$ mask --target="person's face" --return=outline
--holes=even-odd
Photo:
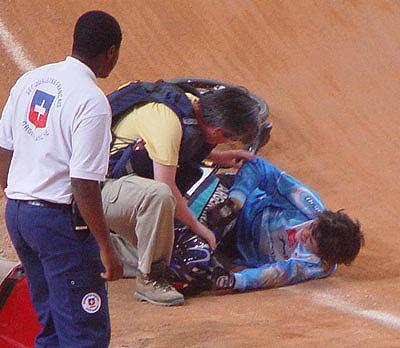
[[[300,230],[297,233],[297,240],[306,247],[311,250],[314,254],[318,254],[318,245],[316,240],[314,237],[312,232],[314,227],[315,227],[317,222],[315,221],[314,221],[309,224],[305,226]]]

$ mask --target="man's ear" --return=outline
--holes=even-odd
[[[119,48],[117,46],[113,45],[106,51],[106,57],[109,62],[112,62],[116,60],[119,54]]]

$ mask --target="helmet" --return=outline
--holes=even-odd
[[[213,265],[217,262],[212,255],[212,251],[209,245],[200,237],[196,235],[187,227],[179,227],[175,229],[175,243],[172,255],[169,269],[167,273],[169,279],[178,290],[184,290],[195,289],[198,291],[211,288],[211,282]]]

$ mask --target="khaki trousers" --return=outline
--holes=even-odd
[[[108,225],[110,229],[126,238],[130,242],[137,247],[138,255],[138,269],[143,273],[150,273],[152,263],[163,260],[169,264],[173,247],[174,237],[174,232],[173,228],[174,224],[175,200],[168,185],[133,175],[128,175],[118,179],[110,179],[105,182],[102,191],[102,198],[105,217]]]

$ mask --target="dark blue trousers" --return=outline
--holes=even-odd
[[[76,231],[73,225],[71,209],[65,206],[44,207],[30,205],[23,201],[15,200],[8,200],[6,208],[6,223],[11,239],[26,272],[29,284],[32,301],[43,329],[37,337],[35,343],[36,348],[70,347],[89,348],[99,348],[108,347],[110,339],[110,326],[106,286],[100,274],[104,269],[101,262],[98,246],[92,234],[86,231],[82,232]]]

